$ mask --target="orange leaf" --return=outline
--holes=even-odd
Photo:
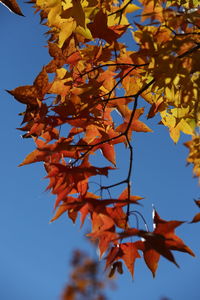
[[[138,249],[136,247],[134,243],[123,243],[125,244],[121,244],[120,247],[123,253],[121,258],[123,259],[126,265],[132,276],[133,278],[134,274],[134,264],[136,259],[139,258],[140,258],[140,254],[138,253]]]
[[[41,161],[45,161],[47,159],[47,155],[46,151],[41,151],[36,149],[32,152],[28,154],[24,160],[19,166],[21,166],[37,162]]]
[[[200,221],[200,213],[197,213],[194,217],[190,223],[195,223]]]
[[[139,200],[145,199],[143,197],[131,195],[130,196],[129,200],[128,197],[128,188],[125,188],[125,189],[121,194],[118,199],[120,200],[124,200],[131,201],[133,204],[135,201],[135,204],[139,204],[136,202]],[[117,207],[119,204],[119,206],[122,204],[118,203],[117,202]]]
[[[129,129],[129,134],[130,136],[132,131],[141,132],[152,132],[152,130],[145,124],[142,121],[138,120],[140,116],[144,113],[144,108],[139,108],[141,109],[136,109],[135,112],[134,116]],[[131,115],[131,111],[127,112],[124,123],[123,123],[116,128],[116,131],[123,133],[127,129]]]
[[[59,218],[62,214],[68,210],[68,205],[67,204],[63,204],[59,206],[55,214],[51,220],[49,221],[52,222]]]
[[[105,143],[101,145],[101,149],[103,154],[105,158],[111,162],[115,167],[116,165],[116,163],[115,150],[113,145],[108,143]]]

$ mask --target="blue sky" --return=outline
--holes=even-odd
[[[46,175],[40,163],[20,168],[16,167],[33,148],[33,144],[30,139],[24,140],[20,137],[21,132],[15,129],[20,126],[21,118],[18,114],[24,110],[24,106],[15,101],[5,91],[21,85],[31,84],[43,65],[49,61],[48,51],[45,47],[45,27],[39,24],[39,15],[34,15],[30,5],[23,4],[22,8],[26,18],[20,17],[10,13],[5,7],[0,6],[0,33],[1,37],[0,58],[0,65],[1,131],[1,202],[0,235],[1,240],[0,253],[0,300],[54,300],[58,299],[67,280],[69,272],[69,260],[73,249],[79,248],[87,250],[96,258],[96,252],[88,243],[83,236],[88,227],[79,230],[79,224],[74,225],[64,217],[49,225],[49,221],[52,217],[54,198],[48,193],[44,192],[48,182],[42,178]],[[190,220],[197,211],[197,207],[193,204],[193,199],[199,196],[198,180],[192,178],[192,168],[186,166],[187,149],[181,144],[189,138],[183,135],[177,146],[170,140],[167,129],[157,124],[158,119],[146,122],[155,132],[146,134],[135,134],[133,138],[134,154],[133,188],[134,194],[146,197],[143,201],[144,207],[140,208],[150,227],[152,206],[153,203],[163,219]],[[177,230],[178,235],[189,245],[196,254],[196,258],[180,253],[175,253],[180,269],[164,259],[161,259],[156,278],[153,278],[143,262],[136,261],[134,282],[127,271],[117,279],[117,290],[108,292],[109,299],[117,300],[122,298],[138,300],[159,300],[163,295],[173,300],[196,300],[200,299],[199,274],[200,264],[199,225],[185,224]],[[122,178],[126,171],[126,165],[124,159],[126,152],[119,146],[117,157],[119,171],[112,175],[112,179]]]

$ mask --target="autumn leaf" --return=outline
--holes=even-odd
[[[34,106],[38,105],[37,99],[38,97],[38,92],[35,86],[28,85],[26,86],[17,87],[16,89],[12,90],[7,90],[7,92],[11,94],[15,99],[21,103],[29,105],[33,105]]]
[[[88,235],[91,239],[95,241],[97,238],[98,242],[98,244],[100,255],[100,259],[107,250],[112,240],[116,239],[117,235],[114,230],[114,227],[112,227],[108,230],[102,231],[100,232],[96,231],[89,234]]]
[[[200,208],[200,200],[194,200],[195,204]]]
[[[114,146],[112,144],[106,143],[107,144],[102,144],[101,147],[102,152],[105,158],[109,160],[114,166],[116,166],[116,162],[115,153]]]
[[[139,230],[134,228],[129,228],[119,234],[119,239],[127,238],[133,236],[137,236],[142,237],[145,241],[136,241],[136,246],[139,250],[143,251],[144,257],[146,264],[151,271],[154,277],[157,269],[159,260],[161,255],[173,263],[177,266],[178,265],[171,251],[174,250],[178,251],[185,252],[193,256],[195,255],[190,248],[184,244],[184,243],[179,237],[175,235],[174,230],[179,226],[185,222],[179,221],[166,221],[160,218],[157,212],[155,210],[153,219],[154,223],[154,232],[148,232],[143,230]]]
[[[194,254],[190,248],[186,246],[182,240],[177,236],[175,235],[174,230],[179,226],[185,222],[181,221],[166,221],[160,218],[157,212],[155,210],[154,217],[154,221],[155,227],[154,231],[156,234],[160,234],[164,236],[166,239],[166,246],[173,250],[182,251],[180,252],[185,252],[193,256],[194,256]]]
[[[151,245],[147,242],[137,241],[136,244],[138,249],[143,251],[143,254],[145,262],[147,266],[150,270],[152,273],[153,277],[155,277],[157,268],[158,268],[158,263],[160,259],[160,253],[153,249]]]
[[[45,161],[47,158],[46,153],[47,155],[46,151],[42,151],[35,149],[37,150],[35,150],[29,154],[28,154],[24,160],[19,166],[23,166],[29,164],[42,161]]]
[[[38,93],[38,96],[40,100],[43,100],[44,95],[47,93],[49,88],[50,88],[48,80],[48,76],[45,68],[44,66],[41,72],[40,72],[34,81],[33,85],[35,85],[33,86],[37,89]]]
[[[24,16],[16,0],[1,0],[0,2],[4,5],[12,12],[21,16]]]
[[[138,204],[137,201],[140,200],[144,199],[143,197],[131,195],[129,197],[128,192],[128,188],[126,188],[121,194],[118,199],[120,200],[124,200],[131,201],[133,203]],[[119,203],[121,202],[117,203],[117,207],[118,206],[122,205]]]
[[[101,10],[96,14],[96,15],[93,23],[89,23],[87,26],[90,30],[92,34],[93,38],[98,38],[106,40],[109,43],[111,43],[117,39],[125,32],[128,27],[128,25],[117,25],[108,27],[107,22],[108,22],[108,18],[106,14]]]
[[[177,266],[173,251],[184,252],[194,256],[192,251],[174,231],[185,222],[173,220],[169,221],[162,220],[156,211],[153,218],[154,229],[149,231],[145,220],[145,230],[133,227],[131,215],[136,213],[144,221],[142,212],[132,210],[132,205],[138,204],[142,197],[132,194],[131,187],[135,177],[134,156],[135,145],[131,140],[135,132],[152,132],[147,122],[149,118],[161,118],[159,124],[166,126],[173,141],[177,143],[182,132],[192,137],[185,145],[189,149],[187,164],[193,164],[193,175],[200,177],[200,139],[198,130],[200,117],[199,96],[199,28],[200,24],[196,1],[178,1],[177,6],[169,1],[141,0],[140,7],[126,0],[118,4],[114,1],[83,1],[33,0],[34,8],[39,12],[42,25],[47,26],[47,49],[51,58],[35,78],[32,85],[24,85],[8,91],[16,100],[25,105],[25,111],[21,112],[23,138],[33,138],[36,146],[25,158],[20,166],[42,161],[49,182],[47,188],[55,197],[53,222],[63,214],[74,223],[80,218],[81,228],[87,218],[92,230],[87,234],[91,239],[98,242],[100,257],[107,253],[106,266],[111,268],[110,277],[116,272],[123,273],[122,261],[126,266],[133,277],[135,260],[140,257],[139,252],[142,252],[145,263],[155,277],[161,255]],[[114,175],[118,167],[117,152],[122,146],[127,148],[127,155],[121,155],[120,159],[127,160],[129,165],[125,174],[117,181]],[[23,15],[16,1],[0,1],[15,13]],[[200,218],[197,213],[191,223],[199,222]],[[144,122],[144,107],[147,108],[147,118]],[[123,185],[122,191],[117,196],[116,191]],[[106,176],[106,186],[102,181],[102,176]],[[184,8],[180,12],[176,11],[179,5]],[[126,243],[121,243],[126,239],[132,239]],[[139,14],[135,15],[135,11],[140,9]],[[80,284],[85,288],[85,281]],[[98,186],[94,194],[94,186]],[[199,208],[199,199],[196,203]]]
[[[120,261],[118,261],[114,263],[113,264],[112,266],[109,274],[109,278],[112,278],[114,276],[116,269],[119,274],[123,274],[122,262]]]
[[[129,137],[131,137],[132,131],[141,132],[152,132],[152,130],[145,124],[142,121],[138,120],[141,115],[143,114],[144,110],[144,108],[141,108],[136,110],[132,121],[129,128]],[[121,132],[125,132],[129,125],[129,121],[131,116],[131,111],[129,111],[126,116],[124,123],[123,123],[116,128],[116,131]]]
[[[111,249],[106,259],[106,267],[107,269],[109,265],[110,267],[114,262],[119,260],[120,259],[124,260],[125,263],[133,278],[134,274],[134,264],[136,259],[139,258],[140,258],[140,253],[139,255],[138,250],[134,243],[121,243],[123,244],[119,244],[116,246],[111,248]]]
[[[200,213],[197,213],[194,217],[190,223],[195,223],[200,221]]]
[[[132,276],[133,278],[134,274],[134,264],[136,259],[139,258],[140,258],[140,253],[139,255],[138,250],[134,243],[123,243],[125,244],[121,244],[120,247],[123,253],[122,255],[122,259],[123,259],[126,265]]]

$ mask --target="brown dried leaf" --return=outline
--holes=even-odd
[[[24,16],[16,0],[1,0],[0,2],[4,5],[11,11],[16,14],[21,15],[19,16]]]

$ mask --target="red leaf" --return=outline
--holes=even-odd
[[[157,271],[158,263],[160,258],[160,254],[151,247],[148,243],[140,241],[137,241],[136,244],[138,249],[143,251],[143,254],[145,262],[147,266],[150,270],[152,273],[153,277],[155,277],[156,269]]]
[[[160,218],[157,212],[155,210],[154,220],[155,228],[154,233],[163,235],[164,236],[166,240],[165,244],[169,249],[178,251],[185,252],[193,256],[195,256],[192,250],[184,244],[184,242],[177,236],[176,236],[174,232],[175,228],[179,226],[185,222],[181,221],[166,221]]]
[[[88,24],[87,26],[90,30],[94,38],[98,38],[103,39],[109,43],[111,43],[116,40],[125,32],[129,25],[117,25],[109,27],[107,25],[107,14],[100,10],[96,15],[93,23]]]
[[[112,247],[112,248],[107,257],[106,264],[106,268],[116,261],[117,261],[120,259],[124,260],[125,263],[133,278],[134,272],[134,264],[136,259],[141,257],[139,256],[138,250],[135,243],[122,243],[124,244],[119,244],[115,247]]]

